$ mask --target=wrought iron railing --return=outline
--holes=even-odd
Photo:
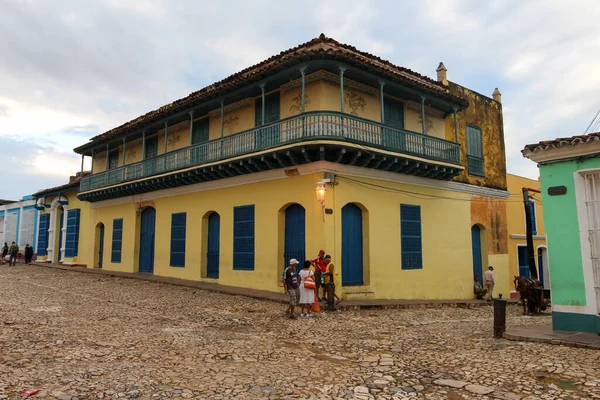
[[[285,144],[314,139],[334,139],[381,148],[387,150],[460,165],[460,144],[433,137],[392,127],[343,113],[315,111],[306,113],[267,125],[255,128],[233,135],[169,152],[156,157],[85,177],[81,180],[80,191],[86,191],[134,180],[162,173],[251,153]]]

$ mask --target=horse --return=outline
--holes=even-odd
[[[542,288],[540,280],[534,280],[519,276],[514,276],[514,280],[515,290],[520,293],[521,300],[523,305],[523,315],[528,315],[528,310],[532,313],[538,313],[542,310],[546,310],[546,305],[541,297],[540,298],[541,293],[540,289]]]

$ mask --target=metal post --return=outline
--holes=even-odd
[[[81,172],[80,177],[83,177],[84,165],[84,159],[85,155],[83,154],[82,153],[81,164]]]
[[[107,143],[106,148],[106,166],[105,170],[108,171],[109,169],[109,146]]]
[[[165,122],[165,131],[164,148],[164,152],[165,154],[167,153],[167,149],[168,131],[168,122],[169,121]]]
[[[506,314],[507,300],[503,299],[501,294],[496,298],[494,298],[494,325],[493,330],[494,338],[502,338],[503,334],[506,330]]]
[[[335,285],[333,282],[333,274],[329,273],[324,274],[330,276],[329,282],[326,284],[327,294],[327,311],[331,311],[329,312],[335,311]]]
[[[344,113],[344,73],[347,68],[342,66],[339,67],[340,73],[340,97],[341,109],[341,113]]]
[[[145,155],[146,157],[145,150],[145,145],[146,147],[145,140],[145,129],[142,133],[142,160],[145,160]]]
[[[92,147],[91,154],[92,162],[91,169],[90,173],[94,172],[93,171],[94,158],[94,154],[95,152],[93,148]]]
[[[122,163],[123,167],[125,165],[126,155],[126,137],[124,137],[123,140],[123,152]]]
[[[455,142],[458,143],[459,143],[458,136],[457,118],[457,108],[455,107],[453,111],[454,117],[454,122],[455,138]]]
[[[223,138],[224,134],[224,102],[222,99],[221,104],[221,138]]]
[[[384,124],[385,122],[384,102],[384,95],[383,90],[385,83],[386,82],[380,81],[380,96],[381,116],[381,123]]]
[[[422,134],[426,134],[426,130],[425,125],[426,127],[425,118],[425,97],[423,96],[421,96],[421,107],[422,125]]]
[[[194,112],[192,111],[189,112],[190,116],[190,145],[194,144],[193,143],[193,116]]]
[[[261,83],[260,85],[261,91],[261,125],[264,125],[265,123],[265,83]]]
[[[300,69],[301,75],[301,112],[304,113],[305,111],[305,74],[306,66],[305,66]]]

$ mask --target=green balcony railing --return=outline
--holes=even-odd
[[[251,153],[284,144],[314,139],[334,139],[381,148],[390,151],[418,156],[424,158],[460,165],[460,147],[457,143],[405,130],[395,128],[343,113],[315,111],[306,113],[219,139],[183,148],[149,159],[85,177],[81,180],[80,191],[86,191],[117,184],[162,173]]]

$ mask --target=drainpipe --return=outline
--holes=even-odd
[[[84,159],[85,155],[83,154],[82,153],[81,166],[81,172],[80,176],[81,178],[83,177],[84,165]]]
[[[380,97],[381,117],[381,123],[384,124],[385,122],[384,102],[384,95],[383,91],[385,83],[384,81],[379,81],[380,85]]]
[[[168,131],[168,121],[166,121],[165,124],[165,131],[164,148],[164,152],[165,154],[167,153],[167,149]]]
[[[93,172],[94,156],[94,150],[92,147],[91,153],[92,161],[91,172]]]
[[[425,124],[426,126],[425,119],[425,97],[423,96],[421,96],[421,107],[422,125],[422,134],[426,135]]]

